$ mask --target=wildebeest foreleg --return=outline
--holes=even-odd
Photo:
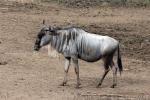
[[[65,58],[65,64],[64,73],[65,71],[64,81],[59,85],[64,86],[67,82],[67,78],[68,72],[70,65],[70,58]]]
[[[77,83],[76,88],[79,88],[80,82],[79,73],[79,69],[78,60],[77,59],[73,59],[73,63],[75,68],[75,72],[77,76]]]

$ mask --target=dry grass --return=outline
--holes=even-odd
[[[150,5],[150,0],[40,0],[43,2],[56,2],[60,4],[63,4],[70,7],[88,7],[103,6],[129,6],[133,7],[131,6],[138,7],[143,7],[143,6],[145,7]]]
[[[13,2],[26,3],[32,3],[36,1],[34,0],[5,0],[3,1]]]
[[[34,3],[49,2],[54,2],[60,4],[62,4],[68,7],[83,7],[81,8],[88,7],[103,6],[121,6],[136,7],[146,7],[150,6],[150,0],[4,0],[7,1],[13,1],[23,3]]]

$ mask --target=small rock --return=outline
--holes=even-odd
[[[150,40],[147,39],[143,41],[147,42],[145,43],[149,43],[150,41]]]
[[[19,80],[26,80],[23,78],[19,78]]]
[[[17,86],[19,84],[16,83],[13,85]]]

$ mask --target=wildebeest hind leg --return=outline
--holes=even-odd
[[[113,83],[111,87],[111,88],[115,88],[113,87],[117,86],[117,68],[112,60],[111,66],[113,73]]]
[[[104,73],[97,86],[96,85],[97,88],[102,85],[102,83],[104,79],[108,73],[110,69],[109,68],[109,64],[107,59],[105,59],[107,58],[103,59],[104,63],[104,70],[105,68]]]

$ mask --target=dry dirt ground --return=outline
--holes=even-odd
[[[121,100],[150,100],[150,8],[112,8],[108,7],[92,8],[84,8],[80,9],[76,8],[67,8],[53,4],[44,4],[40,5],[12,3],[8,2],[6,3],[0,2],[0,100]],[[103,66],[101,61],[94,63],[88,63],[80,60],[80,67],[81,89],[75,89],[76,79],[73,66],[70,67],[69,74],[69,78],[68,85],[64,87],[58,85],[63,81],[64,72],[63,70],[64,64],[63,57],[57,58],[52,58],[48,57],[46,48],[42,48],[40,52],[34,52],[33,47],[35,40],[36,35],[42,26],[42,20],[45,19],[49,25],[54,25],[63,26],[72,25],[80,27],[90,32],[103,35],[108,35],[115,38],[120,41],[121,44],[122,58],[124,70],[121,76],[118,73],[118,85],[115,89],[110,88],[112,81],[112,72],[110,72],[104,81],[103,85],[99,88],[96,88],[98,81],[102,75],[103,71]]]

